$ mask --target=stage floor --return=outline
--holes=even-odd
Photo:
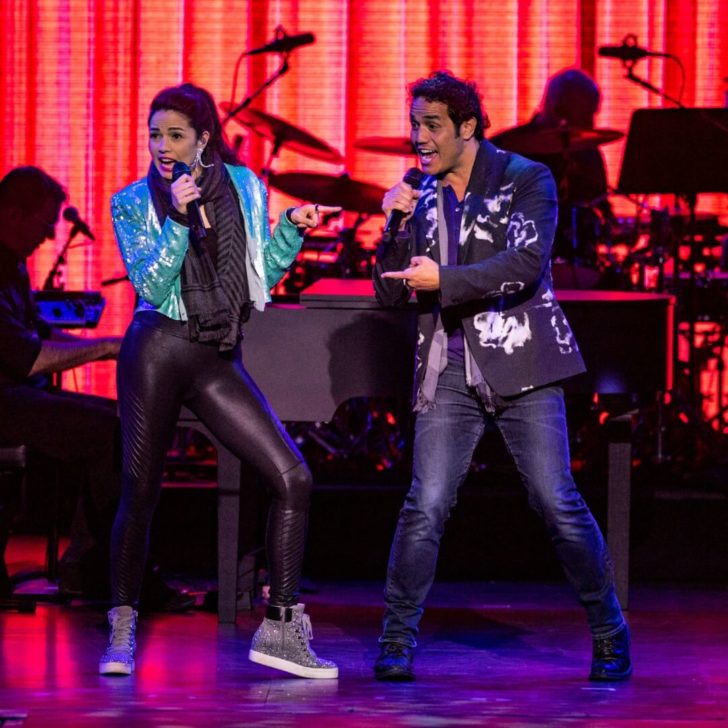
[[[377,683],[371,676],[381,614],[380,583],[318,583],[318,593],[305,595],[314,630],[313,648],[340,665],[339,680],[302,680],[251,663],[246,659],[250,639],[263,613],[240,612],[236,626],[219,626],[213,613],[197,611],[184,615],[152,615],[140,621],[137,672],[133,677],[100,677],[95,669],[106,638],[103,610],[90,604],[39,606],[35,615],[1,612],[0,725],[41,726],[146,726],[184,728],[222,726],[371,726],[376,728],[434,726],[541,726],[545,725],[628,726],[725,725],[728,720],[728,587],[634,587],[629,618],[633,633],[634,677],[626,684],[592,684],[585,679],[590,659],[590,642],[583,615],[566,585],[523,583],[442,583],[435,585],[425,617],[416,658],[417,681],[409,684]]]

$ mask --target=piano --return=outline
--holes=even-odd
[[[375,300],[371,281],[360,279],[322,279],[300,292],[300,304],[272,304],[261,314],[255,311],[246,326],[243,348],[244,363],[283,421],[329,421],[340,404],[354,396],[407,396],[412,388],[417,305],[413,302],[404,309],[382,309]],[[589,371],[566,382],[567,392],[593,394],[667,392],[672,386],[672,322],[674,301],[671,295],[612,291],[559,290],[556,297],[567,315]]]

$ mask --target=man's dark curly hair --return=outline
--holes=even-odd
[[[475,138],[480,142],[484,137],[484,132],[491,124],[482,106],[482,98],[474,82],[461,80],[448,71],[436,71],[426,78],[419,79],[410,84],[408,88],[410,103],[420,97],[424,98],[429,102],[441,102],[447,106],[449,117],[453,120],[458,135],[461,123],[471,118],[476,118]]]

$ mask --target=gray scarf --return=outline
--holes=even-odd
[[[429,349],[423,381],[417,395],[413,412],[426,412],[434,407],[439,376],[447,367],[448,338],[442,320],[441,312],[438,307],[434,335]],[[491,412],[495,411],[493,391],[485,380],[470,349],[466,336],[463,335],[465,358],[466,382],[468,386],[475,388],[487,411]],[[437,190],[438,241],[441,266],[448,266],[449,241],[444,211],[442,182],[438,180]]]

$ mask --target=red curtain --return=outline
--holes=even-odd
[[[353,144],[358,138],[375,135],[407,135],[406,83],[441,67],[478,82],[495,132],[527,120],[538,106],[548,77],[564,67],[579,66],[594,75],[605,97],[596,124],[626,132],[634,108],[665,105],[660,98],[625,80],[621,62],[596,55],[600,44],[619,44],[627,32],[636,34],[641,46],[678,55],[686,70],[684,105],[723,106],[728,73],[728,0],[449,0],[34,0],[5,0],[0,6],[0,106],[3,122],[0,149],[0,174],[19,164],[39,164],[66,186],[70,200],[97,235],[96,244],[70,249],[65,270],[66,289],[100,289],[101,281],[124,274],[110,225],[109,198],[113,191],[144,174],[148,165],[146,118],[149,101],[159,88],[188,80],[208,88],[219,101],[230,100],[234,69],[241,52],[266,44],[279,24],[289,33],[313,32],[317,42],[297,49],[290,57],[290,71],[255,100],[254,107],[276,115],[327,142],[345,156],[341,166],[308,158],[283,147],[272,163],[274,171],[299,170],[338,174],[346,171],[355,179],[387,186],[398,180],[413,160],[358,150]],[[132,313],[133,295],[128,282],[103,288],[108,304],[98,332],[122,333]],[[238,102],[261,85],[280,65],[275,53],[244,57],[233,100]],[[675,62],[654,58],[641,61],[635,70],[656,86],[677,97],[682,82]],[[271,149],[269,143],[233,121],[228,127],[229,136],[242,135],[245,160],[258,173],[267,164]],[[95,365],[77,370],[71,386],[113,394],[113,365]],[[69,233],[62,222],[56,240],[41,247],[31,262],[35,283],[40,286]],[[612,184],[617,182],[624,141],[604,147]],[[725,196],[705,197],[699,207],[726,214]],[[383,219],[374,217],[359,230],[364,239],[374,239]],[[273,213],[292,201],[271,189]],[[632,212],[630,206],[617,199],[614,204]]]

